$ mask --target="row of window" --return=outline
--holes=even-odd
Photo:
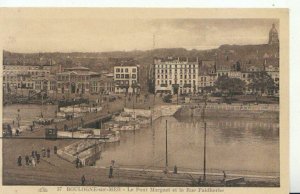
[[[165,74],[163,73],[168,74],[166,73],[172,74],[172,70],[169,70],[169,72],[166,68],[165,70],[161,69],[162,70],[157,69],[157,74]],[[192,69],[184,70],[180,69],[180,73],[196,73],[196,70]],[[177,73],[178,72],[176,68],[174,72],[175,73]]]
[[[161,65],[157,65],[154,67],[159,68],[167,68],[171,69],[170,68],[174,69],[185,68],[196,68],[199,66],[194,64],[192,65],[184,64],[180,65],[174,64],[176,65],[172,64],[168,65],[170,64],[163,64]]]
[[[196,79],[196,75],[191,76],[193,75],[183,75],[185,76],[181,75],[180,74],[180,79],[184,79],[182,78],[187,79]],[[157,75],[157,79],[168,79],[168,77],[168,75],[162,76],[164,75]],[[177,75],[176,76],[175,74],[174,79],[177,79]],[[170,78],[172,78],[172,76],[169,77]]]
[[[116,78],[120,78],[125,79],[123,78],[128,79],[130,78],[130,75],[128,74],[116,74],[116,76],[115,74]],[[131,74],[131,78],[136,79],[136,74]]]
[[[191,84],[196,85],[196,81],[194,79],[193,82],[190,80],[186,81],[188,80],[181,80],[180,79],[179,84],[183,85],[181,84]],[[157,80],[157,85],[163,84],[167,84],[171,85],[172,84],[172,80]],[[178,84],[177,80],[175,80],[174,84]]]
[[[122,72],[128,73],[129,71],[129,69],[127,68],[116,68],[116,72],[117,72],[120,73],[118,72],[124,73]],[[135,67],[134,69],[133,67],[132,72],[135,73],[137,69]]]

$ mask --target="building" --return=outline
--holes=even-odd
[[[277,29],[275,28],[275,24],[273,24],[272,27],[269,32],[269,45],[278,45],[279,43],[279,39]]]
[[[115,93],[136,93],[139,91],[138,74],[138,66],[136,65],[130,65],[122,66],[124,65],[114,66],[114,81]]]
[[[48,65],[15,65],[12,64],[8,65],[4,65],[3,68],[3,86],[4,92],[18,92],[18,90],[22,89],[22,91],[25,90],[31,90],[35,89],[35,80],[40,77],[45,77],[50,75],[50,73],[52,66]]]
[[[213,91],[214,84],[217,79],[216,65],[216,61],[214,60],[202,60],[200,63],[198,81],[198,90],[200,93],[209,92]]]
[[[103,73],[105,74],[101,74],[101,76],[95,76],[91,77],[91,85],[90,83],[91,89],[91,94],[109,94],[114,93],[114,78],[113,73]]]
[[[90,82],[92,78],[101,76],[99,75],[101,74],[94,72],[90,71],[90,69],[85,67],[79,66],[71,68],[66,68],[65,67],[64,72],[58,73],[56,74],[57,86],[57,93],[60,94],[65,95],[63,94],[83,95],[90,94]]]
[[[154,58],[154,69],[155,93],[167,93],[174,94],[178,92],[179,94],[196,93],[198,92],[198,86],[199,64],[198,59],[178,58],[169,57],[167,58]]]

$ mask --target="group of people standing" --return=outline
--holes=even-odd
[[[51,151],[49,147],[46,149],[43,147],[40,154],[38,151],[34,150],[32,151],[30,155],[25,155],[24,160],[25,158],[25,164],[26,166],[30,166],[34,167],[38,164],[40,163],[41,157],[46,158],[50,158],[50,155]],[[17,164],[18,166],[22,166],[22,159],[23,161],[21,154],[17,159]],[[54,146],[54,154],[57,154],[57,146]]]

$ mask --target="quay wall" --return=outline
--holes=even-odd
[[[229,117],[252,118],[259,118],[278,119],[279,121],[279,105],[275,104],[268,105],[264,104],[256,105],[230,104],[232,105],[226,104],[217,104],[209,103],[205,108],[205,112],[204,109],[204,105],[182,105],[181,109],[176,113],[176,116],[196,116],[194,117],[200,116],[200,117],[205,115],[207,117]]]
[[[224,104],[208,103],[205,108],[205,114],[203,112],[204,108],[204,104],[190,104],[176,105],[172,104],[164,105],[158,105],[150,110],[142,109],[134,109],[125,108],[124,111],[128,113],[133,113],[134,111],[136,116],[141,116],[150,118],[152,114],[152,120],[165,116],[190,116],[199,117],[203,116],[203,113],[207,117],[229,117],[252,118],[256,118],[279,119],[279,104],[260,104],[256,105],[252,104],[251,105],[235,104]]]

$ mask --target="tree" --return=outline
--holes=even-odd
[[[230,97],[232,100],[232,96],[243,92],[245,88],[246,84],[244,81],[238,78],[231,78],[227,76],[220,76],[215,83],[216,88],[220,90],[223,93],[221,94],[225,94],[225,97]]]
[[[270,75],[267,72],[263,71],[261,72],[256,72],[252,74],[251,75],[251,79],[249,84],[248,85],[248,86],[256,96],[256,101],[258,100],[258,96],[260,96],[265,93],[273,90],[276,89],[276,85],[274,81]]]

